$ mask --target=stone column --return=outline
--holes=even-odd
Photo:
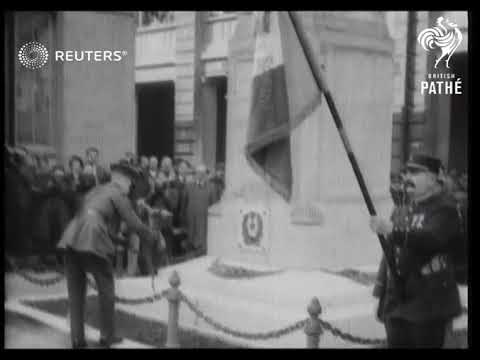
[[[202,99],[202,119],[201,123],[203,148],[202,156],[203,160],[208,169],[214,169],[216,162],[217,129],[217,86],[214,81],[207,79],[202,85],[201,89]]]
[[[201,62],[200,58],[201,52],[200,48],[202,36],[202,12],[190,11],[178,11],[174,13],[177,26],[176,33],[176,62],[175,69],[176,73],[175,88],[175,156],[181,157],[194,162],[198,162],[202,157],[201,129],[200,125],[201,121]]]
[[[242,14],[230,46],[227,130],[226,192],[221,204],[214,208],[210,217],[208,251],[212,255],[257,264],[305,268],[344,267],[378,263],[381,250],[377,237],[368,228],[369,215],[356,180],[325,100],[315,116],[302,124],[292,133],[293,200],[288,204],[261,180],[247,164],[244,153],[250,105],[253,52],[253,23],[251,14]],[[372,198],[379,214],[388,216],[391,206],[388,188],[389,180],[392,125],[392,94],[393,90],[392,43],[387,31],[384,14],[379,12],[302,12],[302,21],[324,68],[327,80]],[[241,215],[250,208],[264,209],[263,243],[257,251],[241,246],[242,230]]]

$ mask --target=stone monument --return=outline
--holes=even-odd
[[[293,183],[292,200],[288,202],[270,188],[248,165],[245,155],[252,86],[254,39],[254,22],[252,13],[242,13],[230,45],[228,76],[226,182],[225,194],[219,203],[211,208],[209,216],[208,255],[238,262],[270,267],[308,269],[341,268],[377,264],[382,253],[378,239],[369,229],[369,214],[353,171],[327,105],[324,99],[316,117],[303,122],[291,135]],[[321,64],[345,128],[378,214],[388,216],[392,206],[389,193],[389,182],[392,127],[393,77],[393,45],[387,29],[385,15],[381,12],[300,12],[300,18]]]

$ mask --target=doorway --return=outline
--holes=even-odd
[[[174,153],[174,81],[142,84],[136,84],[137,112],[137,155],[156,156],[160,163],[162,156],[168,156],[172,158]]]
[[[449,169],[456,169],[459,174],[468,170],[468,87],[469,80],[468,67],[468,58],[467,53],[454,54],[450,61],[450,66],[456,78],[462,78],[462,94],[456,94],[451,96],[450,123],[450,139],[448,165]]]

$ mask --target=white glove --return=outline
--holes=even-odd
[[[161,211],[160,212],[163,217],[172,216],[172,213],[169,211],[165,209],[161,209]]]
[[[166,243],[161,231],[157,230],[155,230],[154,232],[153,230],[153,235],[156,242],[157,249],[161,251],[164,251],[162,250],[166,249]]]
[[[392,232],[393,228],[393,223],[389,220],[376,216],[372,216],[370,220],[370,227],[372,231],[378,234],[387,235]]]

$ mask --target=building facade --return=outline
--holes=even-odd
[[[119,159],[125,152],[133,150],[135,127],[134,49],[135,39],[135,21],[133,13],[117,12],[10,12],[6,13],[5,32],[5,73],[7,78],[5,84],[5,144],[22,145],[43,152],[57,153],[60,161],[66,164],[69,157],[75,154],[83,156],[87,147],[94,146],[100,149],[102,162],[109,163]],[[48,58],[44,66],[33,70],[23,66],[17,58],[22,46],[30,42],[38,42],[48,50]],[[101,57],[106,52],[118,51],[121,56],[119,61]],[[70,57],[57,58],[57,51],[70,52]],[[98,57],[92,55],[93,51],[100,52]]]
[[[181,157],[194,163],[203,162],[210,168],[225,161],[228,84],[228,49],[238,21],[239,12],[209,11],[143,11],[135,13],[107,12],[21,12],[7,14],[5,25],[5,105],[5,142],[12,144],[28,144],[49,147],[64,159],[75,153],[82,153],[87,144],[100,147],[106,161],[110,161],[128,151],[149,155]],[[449,168],[467,170],[468,108],[467,100],[468,78],[468,12],[426,12],[387,12],[383,13],[394,44],[394,105],[391,119],[385,119],[393,122],[391,164],[391,171],[398,171],[412,149],[420,147],[440,157]],[[439,16],[444,16],[457,23],[463,35],[463,41],[452,57],[449,72],[458,74],[463,81],[463,95],[421,95],[420,84],[432,70],[436,54],[424,50],[415,39],[422,29],[433,25]],[[22,43],[34,40],[47,43],[51,52],[56,48],[116,47],[124,49],[130,54],[123,63],[112,66],[49,63],[40,70],[32,71],[21,67],[15,56]]]
[[[409,21],[409,12],[393,11],[384,13],[390,34],[394,42],[394,104],[391,121],[393,121],[391,170],[396,173],[411,152],[420,148],[441,158],[446,166],[463,171],[467,169],[468,116],[467,112],[468,84],[467,60],[468,42],[468,12],[411,12]],[[204,161],[211,167],[217,162],[224,161],[225,134],[223,114],[226,94],[228,42],[233,35],[237,21],[238,13],[212,12],[172,12],[166,17],[148,15],[141,11],[137,16],[139,24],[136,37],[136,72],[137,96],[144,85],[170,82],[174,88],[169,90],[174,96],[174,138],[166,141],[172,143],[170,153],[196,161]],[[421,83],[431,71],[436,54],[426,52],[417,41],[417,35],[423,29],[434,24],[438,16],[444,16],[457,23],[463,35],[463,41],[452,57],[450,73],[457,73],[463,80],[463,96],[444,95],[432,96],[421,93]],[[412,56],[407,69],[407,49]],[[142,106],[137,97],[137,106]],[[164,126],[167,132],[172,127]],[[412,31],[408,36],[409,25]],[[202,95],[195,96],[196,91]]]
[[[135,71],[137,116],[137,151],[141,154],[167,155],[184,158],[194,163],[203,162],[210,168],[225,161],[227,85],[227,63],[229,42],[234,33],[238,14],[233,12],[212,11],[208,12],[150,12],[137,12],[136,55]]]
[[[468,69],[468,12],[452,11],[428,11],[410,12],[393,11],[386,14],[386,18],[390,33],[394,41],[394,95],[392,149],[392,171],[398,171],[409,153],[419,148],[439,157],[447,168],[462,172],[468,170],[468,82],[469,78]],[[426,52],[416,39],[421,30],[434,26],[438,17],[444,17],[457,24],[462,34],[463,39],[451,57],[449,70],[439,63],[438,69],[434,69],[434,62],[439,52]],[[422,81],[428,80],[429,75],[437,73],[444,74],[455,74],[455,79],[462,78],[462,94],[422,94],[421,87]],[[410,55],[410,62],[407,61],[407,51]]]

